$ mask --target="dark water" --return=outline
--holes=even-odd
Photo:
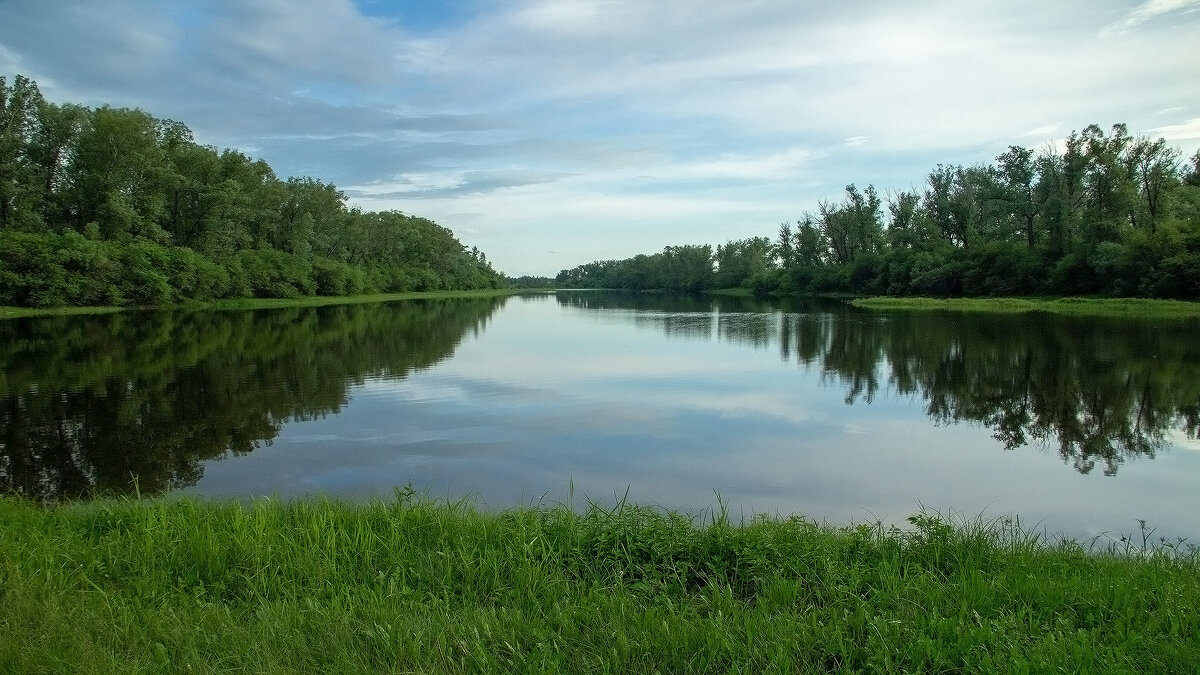
[[[734,513],[797,513],[834,522],[899,521],[923,507],[969,515],[1020,515],[1028,525],[1078,537],[1135,531],[1143,518],[1164,535],[1200,540],[1200,329],[1198,321],[862,311],[837,303],[776,303],[731,299],[566,293],[503,299],[438,300],[264,311],[131,313],[0,322],[0,489],[50,500],[106,494],[186,492],[217,496],[390,494],[393,486],[411,483],[440,497],[473,496],[481,507],[620,498],[694,511],[714,506],[717,493]]]

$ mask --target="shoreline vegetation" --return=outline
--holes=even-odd
[[[47,101],[31,79],[17,74],[11,84],[0,75],[0,273],[0,305],[26,307],[164,306],[240,298],[294,298],[445,290],[502,288],[507,282],[476,247],[467,248],[452,231],[428,219],[395,211],[367,212],[348,204],[347,195],[331,183],[308,177],[278,178],[270,165],[237,151],[198,144],[186,125],[135,109],[57,104]]]
[[[1064,139],[1058,147],[1035,150],[1012,145],[991,163],[968,166],[939,164],[927,174],[923,186],[881,194],[872,186],[847,185],[842,200],[819,200],[816,211],[780,224],[776,236],[756,236],[715,245],[710,243],[667,246],[660,252],[612,260],[598,260],[560,271],[554,280],[562,286],[699,291],[742,286],[756,294],[966,297],[1134,297],[1200,300],[1200,151],[1183,162],[1181,153],[1163,139],[1132,135],[1123,123],[1106,131],[1094,123]]]
[[[291,298],[234,298],[202,302],[198,301],[157,306],[104,306],[39,308],[0,306],[0,320],[44,316],[64,316],[86,314],[102,314],[129,311],[190,310],[208,310],[219,311],[287,308],[358,304],[404,300],[430,299],[485,298],[525,294],[539,292],[526,289],[501,288],[497,289],[422,291],[356,295],[310,296]]]
[[[191,499],[115,500],[45,506],[11,497],[0,497],[0,574],[0,670],[7,672],[655,672],[1196,672],[1200,656],[1200,555],[1186,542],[1150,542],[1151,533],[1087,544],[1051,541],[1010,519],[948,519],[928,512],[912,516],[903,530],[876,524],[830,528],[795,516],[733,521],[720,503],[697,518],[629,504],[533,507],[484,514],[468,502],[433,501],[404,488],[392,499],[352,503],[327,500],[220,502]]]
[[[824,294],[816,296],[845,301],[854,306],[872,310],[927,310],[1008,313],[1037,312],[1101,316],[1200,317],[1200,302],[1146,298],[1024,297],[979,298],[873,297],[862,298],[839,294]],[[0,306],[0,320],[44,316],[63,316],[131,311],[182,310],[210,310],[217,311],[304,307],[398,301],[402,300],[494,297],[558,292],[564,289],[509,287],[497,289],[422,291],[358,295],[308,296],[293,298],[239,298],[156,306],[98,306],[41,308]],[[704,291],[708,295],[734,297],[755,297],[755,293],[748,288],[737,287]],[[564,290],[598,291],[606,289],[565,289]],[[778,297],[811,297],[790,295],[774,294]],[[675,292],[664,290],[644,292]]]
[[[1146,317],[1200,317],[1200,302],[1176,300],[1139,298],[1098,298],[1076,297],[1041,298],[1011,297],[989,298],[870,297],[850,300],[850,305],[873,310],[925,310],[1002,313],[1046,312],[1050,313],[1080,315]]]

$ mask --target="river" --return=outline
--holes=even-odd
[[[722,506],[738,517],[799,514],[827,523],[896,523],[924,508],[963,517],[1020,517],[1023,526],[1051,535],[1103,541],[1154,527],[1154,537],[1200,539],[1200,320],[862,310],[836,302],[564,292],[484,299],[447,299],[252,311],[162,311],[0,321],[0,489],[47,501],[122,494],[194,494],[219,498],[270,495],[389,496],[395,486],[410,485],[437,498],[470,499],[483,508],[628,499],[698,514]]]

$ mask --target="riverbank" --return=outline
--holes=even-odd
[[[149,307],[131,307],[111,306],[50,308],[0,307],[0,320],[36,316],[60,316],[86,314],[101,314],[125,311],[141,311],[153,309],[186,309],[241,310],[273,308],[310,307],[331,305],[371,303],[414,299],[495,297],[528,293],[532,291],[521,289],[487,289],[483,290],[434,291],[341,296],[308,296],[293,298],[247,298],[218,300],[204,303],[192,302],[184,304]]]
[[[481,514],[469,505],[429,502],[400,489],[395,500],[351,504],[326,501],[218,503],[191,500],[115,501],[44,507],[0,497],[0,671],[7,672],[723,672],[934,671],[1195,672],[1200,663],[1200,555],[1163,550],[1144,554],[1141,540],[1106,551],[1044,541],[1006,520],[949,524],[933,516],[915,516],[907,532],[868,526],[830,529],[799,519],[758,519],[740,526],[713,512],[702,525],[681,515],[627,505],[578,513],[564,507]]]
[[[896,309],[1023,313],[1036,311],[1063,314],[1122,316],[1185,317],[1200,317],[1200,302],[1138,298],[1097,298],[1075,297],[1047,298],[1015,298],[1011,297],[979,298],[872,297],[851,300],[853,306],[871,309]]]

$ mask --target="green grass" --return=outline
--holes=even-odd
[[[230,299],[207,302],[193,302],[162,307],[158,309],[174,308],[230,310],[296,307],[306,307],[345,304],[356,304],[426,298],[459,298],[492,297],[527,292],[511,289],[489,289],[485,290],[441,291],[410,292],[345,296],[311,296],[281,299]],[[33,316],[55,316],[85,314],[100,314],[147,308],[129,307],[86,307],[32,308],[0,306],[0,320]]]
[[[121,307],[72,307],[50,308],[35,308],[0,306],[0,320],[15,318],[41,316],[60,316],[90,314],[103,314],[124,311],[129,308]]]
[[[831,529],[797,518],[732,523],[718,511],[702,521],[627,504],[578,512],[564,507],[480,513],[467,503],[435,503],[398,490],[396,500],[352,504],[330,501],[219,503],[190,500],[114,501],[46,507],[0,497],[0,673],[576,672],[580,673],[1033,672],[1197,672],[1200,667],[1200,560],[1194,551],[1090,550],[1076,543],[1048,543],[1007,520],[948,523],[935,515],[914,515],[906,532],[868,525]]]
[[[706,291],[707,294],[719,296],[740,297],[753,297],[754,295],[752,289],[740,287],[734,287],[730,288],[714,289]]]
[[[1119,316],[1190,317],[1200,316],[1200,302],[1136,298],[1090,298],[1076,297],[1054,298],[975,298],[873,297],[851,301],[854,306],[872,309],[928,309],[939,310],[1018,313],[1039,311],[1065,314]]]

